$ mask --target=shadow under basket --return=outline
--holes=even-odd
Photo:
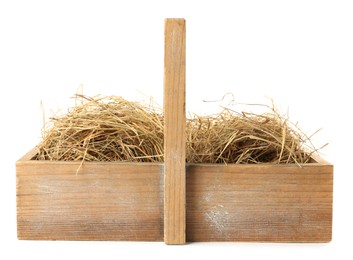
[[[163,195],[164,189],[163,164],[153,163],[135,163],[87,162],[83,164],[78,174],[75,174],[81,162],[38,161],[32,160],[36,153],[35,149],[16,162],[17,180],[17,210],[18,238],[32,240],[112,240],[135,241],[163,241]],[[314,157],[311,162],[299,166],[295,164],[281,165],[207,165],[186,165],[186,241],[252,241],[275,242],[327,242],[331,240],[332,228],[332,212],[333,166],[320,158]]]

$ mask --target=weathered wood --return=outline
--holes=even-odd
[[[163,241],[163,169],[162,164],[126,164],[104,163],[85,163],[76,177],[76,171],[81,163],[68,162],[26,161],[17,161],[17,226],[19,239],[42,240],[116,240],[139,241]]]
[[[17,162],[17,218],[19,239],[74,240],[117,240],[140,241],[163,241],[163,164],[137,163],[85,163],[76,177],[76,172],[80,162],[31,161],[34,152],[28,154]],[[332,208],[333,166],[316,156],[316,162],[300,166],[292,165],[187,165],[187,241],[252,241],[275,242],[327,242],[331,240],[332,224]]]
[[[185,144],[186,140],[185,135],[185,48],[185,19],[165,19],[165,49],[164,72],[164,142],[165,166],[164,181],[165,185],[164,190],[164,241],[168,244],[185,244],[185,223],[186,219],[185,206],[185,157],[186,149]]]
[[[331,240],[332,228],[332,205],[333,165],[313,163],[304,165],[300,168],[296,165],[264,165],[190,166],[187,173],[187,241],[250,241],[273,242],[327,242]]]

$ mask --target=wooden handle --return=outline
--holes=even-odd
[[[185,208],[186,195],[185,166],[186,140],[185,126],[186,122],[185,109],[185,19],[165,19],[165,45],[164,68],[164,155],[165,159],[164,178],[164,240],[166,244],[185,244],[186,211]]]

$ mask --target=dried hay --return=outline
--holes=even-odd
[[[80,102],[65,115],[50,119],[50,127],[46,127],[43,134],[43,140],[38,147],[37,160],[83,161],[155,162],[163,162],[163,114],[152,106],[144,106],[138,103],[127,101],[120,97],[115,96],[105,97],[89,97],[82,95],[75,95],[76,100]],[[187,119],[187,144],[186,159],[188,163],[215,163],[234,164],[269,163],[309,163],[311,153],[316,151],[309,139],[296,125],[290,123],[287,117],[281,116],[274,107],[268,107],[268,112],[261,114],[256,114],[245,112],[239,113],[229,109],[225,109],[219,114],[212,116],[201,116],[195,115]]]

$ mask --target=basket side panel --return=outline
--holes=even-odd
[[[279,242],[327,242],[331,240],[332,224],[332,205],[333,169],[332,165],[311,164],[303,167],[294,166],[194,166],[190,166],[187,173],[187,241],[244,241]]]
[[[83,164],[80,172],[76,175],[79,164],[75,163],[43,162],[32,161],[24,162],[18,161],[17,166],[17,212],[18,238],[32,240],[115,240],[138,241],[163,241],[163,188],[162,167],[158,165],[122,165],[111,163],[96,164],[92,163]]]

